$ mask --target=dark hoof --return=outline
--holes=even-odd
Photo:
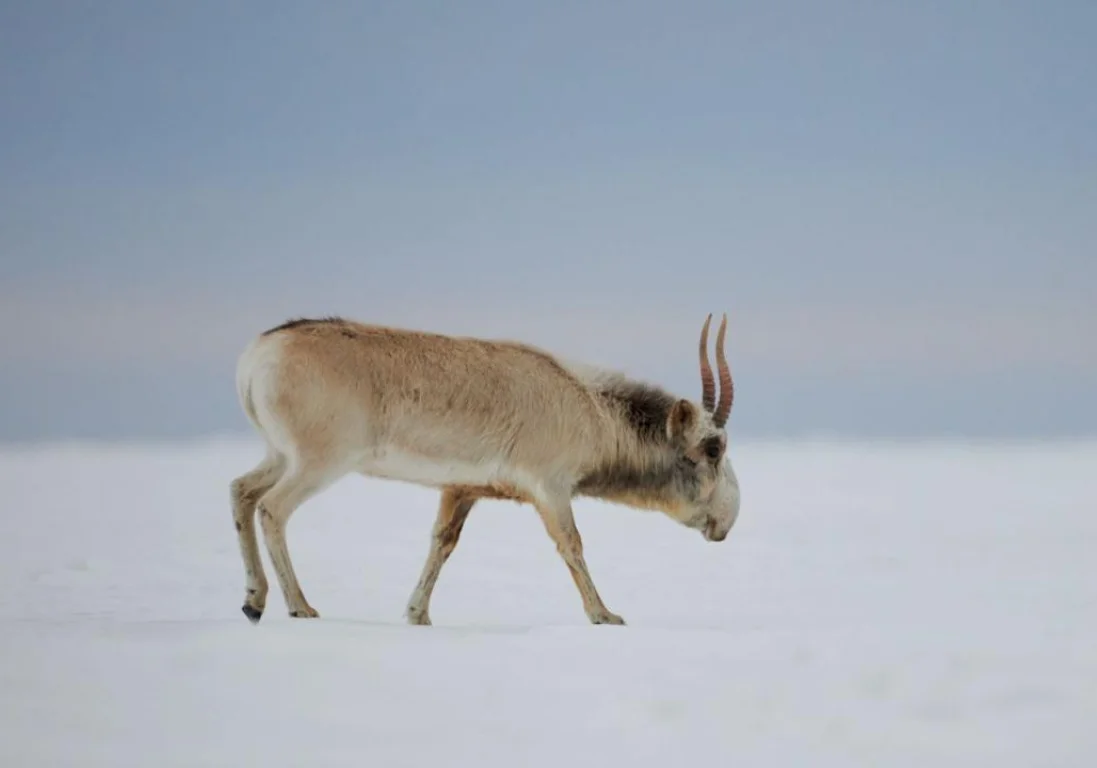
[[[591,622],[596,625],[610,625],[625,626],[626,624],[623,618],[615,614],[609,613],[596,616],[591,619]]]
[[[254,624],[258,623],[262,615],[262,611],[257,609],[250,605],[244,604],[241,609],[244,614],[251,623]]]

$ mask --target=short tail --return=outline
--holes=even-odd
[[[251,385],[251,366],[245,365],[245,361],[250,355],[250,348],[242,354],[237,366],[235,383],[240,404],[246,415],[255,428],[259,429],[260,425],[254,403]]]

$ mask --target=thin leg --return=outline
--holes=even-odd
[[[255,512],[259,499],[272,488],[281,475],[284,466],[279,456],[271,452],[255,469],[235,479],[231,484],[231,504],[238,541],[245,572],[245,598],[242,611],[252,623],[258,622],[263,613],[268,592],[268,584],[260,556],[255,526]]]
[[[300,505],[329,485],[333,478],[320,476],[295,466],[286,471],[273,487],[259,500],[258,509],[266,546],[280,585],[289,614],[293,618],[315,618],[320,615],[307,602],[295,574],[288,550],[285,534],[285,529],[290,517]]]
[[[624,621],[621,617],[609,611],[602,601],[593,582],[584,559],[582,540],[575,523],[570,501],[561,501],[551,505],[539,502],[535,505],[548,533],[556,545],[558,552],[567,566],[582,598],[584,609],[591,623],[623,625]]]
[[[410,624],[421,625],[430,625],[429,608],[430,599],[442,567],[455,548],[470,510],[477,501],[477,497],[450,488],[443,490],[437,517],[433,528],[430,550],[419,580],[409,601],[406,612]]]

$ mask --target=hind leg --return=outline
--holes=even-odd
[[[266,546],[280,585],[289,614],[293,618],[315,618],[320,615],[308,604],[295,574],[288,550],[285,531],[289,519],[298,507],[332,483],[339,476],[329,472],[310,470],[307,465],[289,467],[258,503],[258,512]]]
[[[260,556],[255,525],[255,512],[259,499],[273,487],[283,472],[284,464],[278,454],[268,453],[267,457],[253,470],[235,479],[231,484],[231,502],[235,526],[238,536],[239,547],[245,571],[245,597],[242,610],[251,623],[258,622],[263,613],[268,592],[268,584],[263,568]]]
[[[409,623],[419,625],[430,625],[429,604],[432,592],[442,567],[456,546],[463,526],[471,509],[478,497],[448,487],[443,492],[432,534],[431,546],[418,583],[409,601],[406,611]]]

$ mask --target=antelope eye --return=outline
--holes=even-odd
[[[719,458],[721,451],[721,446],[718,440],[713,440],[706,443],[704,451],[707,457],[714,460]]]

